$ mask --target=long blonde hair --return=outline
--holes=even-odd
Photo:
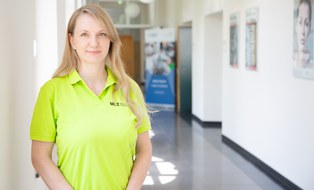
[[[53,75],[53,78],[58,77],[64,76],[70,74],[74,70],[78,68],[79,58],[76,52],[71,45],[69,36],[73,34],[77,19],[80,15],[84,14],[88,14],[100,22],[106,28],[107,34],[110,40],[110,46],[108,54],[105,59],[105,63],[110,69],[118,81],[114,92],[122,91],[127,103],[137,118],[138,123],[137,121],[136,128],[141,124],[143,115],[147,110],[142,108],[139,102],[135,102],[131,96],[138,96],[143,99],[142,94],[135,94],[132,86],[130,77],[126,73],[123,62],[121,58],[121,48],[122,44],[117,31],[109,14],[98,5],[94,4],[88,4],[76,10],[72,15],[69,21],[66,33],[66,40],[62,62]]]

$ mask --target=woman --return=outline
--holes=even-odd
[[[312,65],[312,58],[311,56],[312,52],[309,52],[308,47],[308,41],[311,31],[311,19],[312,13],[311,4],[310,0],[300,0],[297,11],[297,15],[296,22],[295,27],[296,25],[297,50],[295,54],[295,62],[296,66],[301,67],[307,67]]]
[[[67,31],[67,38],[62,62],[51,80],[44,84],[41,89],[35,106],[31,125],[30,134],[32,141],[32,161],[34,167],[49,188],[58,190],[73,189],[77,190],[110,189],[116,190],[125,189],[131,190],[140,189],[146,176],[151,160],[152,149],[148,131],[151,127],[149,119],[141,91],[137,84],[126,75],[120,56],[121,43],[117,32],[108,14],[97,5],[86,5],[75,11],[69,21]],[[52,161],[51,154],[55,143],[57,147],[58,161],[57,165]]]

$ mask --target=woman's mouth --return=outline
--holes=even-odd
[[[87,53],[92,54],[96,55],[94,54],[98,54],[102,51],[87,51]]]

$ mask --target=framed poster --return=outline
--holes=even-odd
[[[235,13],[230,15],[230,48],[229,52],[230,62],[230,66],[234,68],[238,68],[239,66],[239,13]]]
[[[294,0],[294,23],[293,32],[294,36],[293,45],[293,73],[295,77],[311,79],[314,79],[313,53],[313,13],[312,8],[313,10],[313,4],[312,0]]]
[[[257,39],[258,19],[258,8],[251,8],[246,11],[246,56],[245,54],[246,62],[246,68],[250,70],[257,70],[257,43],[258,43]]]

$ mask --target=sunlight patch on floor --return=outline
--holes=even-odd
[[[173,163],[169,162],[167,162],[163,159],[158,157],[153,156],[152,159],[152,167],[156,167],[158,172],[158,174],[157,178],[154,178],[152,177],[150,171],[148,174],[144,182],[144,185],[153,185],[157,183],[162,184],[166,184],[171,182],[175,180],[176,179],[176,175],[178,175],[179,171],[176,169],[174,168],[176,167]],[[156,181],[153,180],[158,180],[158,182]]]

